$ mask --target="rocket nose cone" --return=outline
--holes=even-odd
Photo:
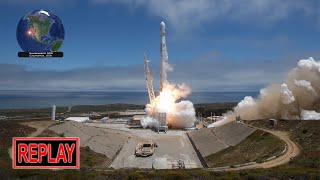
[[[165,23],[162,21],[160,24],[160,26],[164,28],[165,27]]]

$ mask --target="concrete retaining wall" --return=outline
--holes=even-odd
[[[204,158],[201,154],[199,150],[199,148],[198,150],[195,144],[191,138],[190,137],[188,133],[187,134],[187,135],[196,153],[203,167],[208,168],[208,166]]]
[[[53,131],[60,134],[63,133],[67,137],[79,137],[80,139],[80,146],[82,147],[89,146],[91,150],[92,150],[98,153],[104,154],[110,159],[114,157],[119,151],[122,147],[124,143],[128,138],[128,137],[116,132],[113,130],[98,128],[90,126],[86,126],[85,124],[77,122],[67,121],[67,122],[48,128]]]
[[[218,152],[230,146],[233,146],[239,143],[247,137],[256,130],[256,129],[246,126],[246,125],[234,122],[230,122],[230,123],[223,125],[219,127],[204,129],[192,132],[189,132],[188,135],[195,146],[195,149],[198,149],[202,157],[206,157],[207,156]]]

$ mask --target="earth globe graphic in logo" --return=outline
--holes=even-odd
[[[16,34],[17,40],[22,50],[26,52],[55,52],[59,50],[63,43],[65,33],[63,25],[60,19],[55,15],[47,11],[43,10],[35,10],[22,17],[18,24]]]

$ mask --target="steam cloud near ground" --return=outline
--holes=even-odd
[[[320,91],[320,61],[316,61],[311,57],[307,59],[303,59],[299,61],[297,67],[291,70],[282,84],[272,84],[261,90],[259,96],[255,99],[250,96],[246,96],[233,110],[223,115],[222,120],[212,124],[208,127],[215,127],[235,120],[237,115],[238,116],[245,120],[264,119],[276,118],[277,119],[292,119],[313,120],[320,120],[320,113],[318,113],[320,109],[320,101],[319,97]]]
[[[171,83],[166,83],[163,89],[160,93],[160,95],[156,97],[154,104],[146,104],[146,110],[148,117],[141,119],[141,123],[144,128],[149,127],[157,127],[159,124],[157,120],[151,117],[156,117],[157,113],[166,113],[168,122],[173,128],[186,128],[194,126],[195,116],[195,112],[194,107],[192,102],[188,101],[175,102],[179,100],[179,99],[187,97],[190,94],[191,90],[188,86],[184,84],[178,85]]]

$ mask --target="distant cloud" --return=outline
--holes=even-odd
[[[26,67],[21,65],[7,64],[0,64],[0,85],[1,89],[14,89],[47,90],[49,89],[60,90],[123,90],[127,89],[134,90],[137,88],[142,88],[144,83],[143,78],[143,66],[139,67],[134,66],[130,67],[101,67],[87,68],[75,69],[64,71],[59,71],[45,70],[41,71],[37,70],[26,70]]]
[[[59,7],[63,6],[64,7],[68,6],[72,4],[75,4],[77,0],[67,0],[69,1],[61,0],[31,0],[33,1],[25,0],[0,0],[0,4],[5,4],[17,6],[18,5],[27,6],[31,6],[38,5],[36,6],[46,5],[43,7],[47,7],[43,9],[48,9],[48,6],[48,5],[51,6]],[[50,9],[52,7],[49,7],[49,8]]]
[[[210,23],[216,21],[224,21],[228,20],[243,23],[253,22],[262,25],[277,22],[287,18],[292,15],[311,16],[317,16],[319,7],[318,2],[311,0],[306,1],[300,0],[89,0],[93,3],[100,4],[105,4],[114,3],[127,5],[131,8],[145,8],[151,14],[162,18],[173,26],[176,30],[181,31],[185,30],[187,28],[194,28],[200,26],[205,23]]]
[[[25,66],[9,64],[0,64],[0,90],[8,90],[12,89],[19,90],[110,90],[137,90],[146,91],[143,64],[139,65],[104,67],[98,67],[75,69],[63,71],[41,70],[27,70]],[[217,57],[215,53],[208,53],[208,54],[188,62],[173,64],[175,70],[168,74],[169,81],[177,83],[187,83],[195,91],[227,91],[250,90],[258,90],[263,86],[270,83],[278,83],[283,77],[283,76],[299,59],[288,61],[284,59],[272,62],[268,61],[251,61],[255,63],[248,64],[239,62],[237,63],[230,63],[234,61],[224,61],[225,59]],[[151,64],[151,68],[153,73],[155,90],[159,88],[159,66],[156,64]]]

